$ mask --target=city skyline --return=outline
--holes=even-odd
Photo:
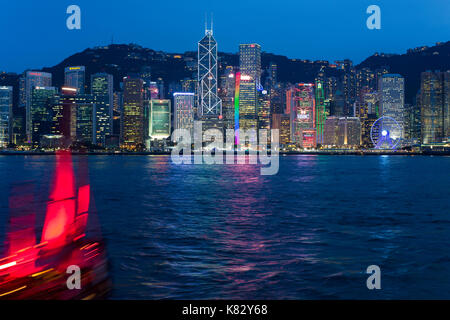
[[[426,5],[419,1],[400,1],[393,3],[386,1],[377,1],[382,13],[382,26],[380,30],[368,30],[365,23],[367,18],[366,9],[372,3],[368,1],[352,1],[338,5],[330,0],[323,0],[320,6],[305,2],[288,2],[275,7],[269,2],[234,4],[239,10],[230,11],[234,3],[229,3],[225,6],[219,2],[191,4],[184,14],[175,10],[179,4],[175,2],[170,5],[158,3],[153,4],[131,3],[122,10],[114,10],[116,4],[112,3],[107,8],[103,2],[92,3],[85,1],[78,1],[82,14],[82,30],[68,30],[65,26],[67,4],[63,3],[57,5],[41,3],[16,6],[12,3],[5,4],[0,16],[0,26],[8,31],[12,27],[14,31],[3,35],[3,45],[10,49],[0,54],[0,70],[14,72],[54,65],[71,53],[90,47],[109,44],[113,39],[114,43],[138,43],[149,48],[171,52],[194,51],[198,35],[201,31],[205,13],[213,13],[217,39],[221,44],[221,52],[236,52],[239,43],[259,43],[267,51],[294,58],[331,61],[348,58],[358,63],[375,52],[402,53],[408,48],[443,41],[450,38],[450,24],[445,16],[446,6],[450,8],[450,3],[441,3],[437,6]],[[61,46],[49,37],[32,37],[36,33],[44,35],[52,29],[52,35],[64,39],[65,45]],[[299,23],[289,21],[289,17],[299,12],[308,12]],[[152,12],[153,22],[150,26],[141,19],[143,12]],[[171,24],[161,23],[165,12],[171,12]],[[32,17],[46,17],[39,26],[35,26]],[[245,28],[249,24],[253,24],[256,28]],[[18,35],[25,41],[16,41]],[[116,19],[122,23],[111,23]]]
[[[88,55],[95,55],[89,68],[85,66],[82,57],[74,64],[65,59],[59,72],[64,72],[64,81],[60,93],[57,84],[52,82],[55,72],[25,71],[15,84],[19,99],[11,105],[12,97],[5,99],[1,139],[8,137],[12,147],[31,149],[79,148],[133,151],[168,152],[175,141],[170,141],[173,128],[185,127],[189,131],[197,119],[204,131],[216,128],[222,141],[224,129],[235,128],[235,148],[257,149],[256,141],[247,138],[251,131],[260,133],[273,128],[282,130],[281,150],[288,151],[334,149],[374,149],[418,148],[421,142],[446,145],[449,141],[450,71],[444,71],[429,88],[429,93],[425,90],[423,77],[413,107],[405,103],[405,77],[389,70],[390,66],[356,68],[351,60],[345,59],[331,64],[321,60],[313,81],[288,81],[279,79],[277,62],[262,63],[262,45],[254,42],[239,44],[238,61],[218,61],[218,43],[214,37],[214,25],[212,20],[205,23],[204,35],[198,43],[197,57],[177,55],[168,58],[185,62],[176,66],[192,73],[189,77],[174,79],[154,75],[149,61],[168,59],[166,54],[151,52],[136,45],[125,46],[124,60],[143,60],[139,70],[129,65],[121,70],[125,76],[111,70],[115,75],[100,70],[90,71],[101,60],[101,55],[86,50]],[[192,102],[183,106],[178,95],[183,92],[192,94]],[[407,51],[413,54],[424,52],[428,47],[420,47]],[[114,90],[114,80],[123,79]],[[109,50],[109,45],[95,50]],[[144,55],[129,50],[143,50]],[[417,123],[425,126],[415,128]],[[440,53],[434,50],[432,56]],[[114,69],[121,69],[116,63]],[[311,61],[301,61],[307,65]],[[241,130],[244,138],[240,140]],[[427,94],[431,100],[427,103]]]
[[[0,162],[0,300],[127,300],[158,300],[155,311],[150,301],[146,310],[173,319],[235,318],[288,319],[300,312],[295,300],[341,300],[347,315],[352,300],[450,300],[450,252],[446,247],[450,226],[450,18],[450,0],[304,0],[88,1],[25,1],[4,1],[0,10]]]

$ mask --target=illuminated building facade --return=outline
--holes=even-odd
[[[51,134],[64,136],[65,139],[69,144],[72,138],[74,138],[75,132],[74,133],[75,127],[74,120],[72,115],[76,110],[76,101],[77,89],[68,87],[63,87],[60,94],[55,102],[52,106],[52,121]]]
[[[240,125],[240,109],[239,111],[240,103],[240,91],[241,75],[240,71],[235,74],[235,87],[234,108],[234,119],[235,139],[235,145],[239,145],[240,143],[239,133]]]
[[[291,141],[291,130],[290,119],[290,115],[286,114],[281,114],[280,117],[280,130],[279,134],[280,138],[280,142],[284,145],[288,145]]]
[[[325,123],[324,134],[324,145],[328,147],[355,148],[360,146],[361,142],[361,123],[359,118],[355,117],[341,117],[331,116],[327,118]]]
[[[65,76],[64,85],[68,87],[75,88],[77,89],[77,93],[80,94],[84,94],[85,92],[85,67],[83,66],[69,66],[71,67],[66,67],[64,73]]]
[[[299,83],[290,89],[290,106],[291,128],[291,141],[294,143],[303,147],[303,130],[309,130],[307,131],[315,130],[316,125],[314,85],[309,83]]]
[[[95,110],[96,104],[87,102],[83,103],[78,102],[76,105],[76,133],[75,131],[76,141],[87,143],[96,143],[96,132],[97,134],[95,117],[96,113]]]
[[[123,95],[123,100],[122,129],[123,127],[122,136],[122,147],[126,149],[135,149],[144,143],[144,116],[143,93],[143,80],[136,77],[128,76],[123,79],[124,90]]]
[[[326,119],[324,127],[324,138],[323,145],[327,147],[337,147],[339,143],[338,140],[338,129],[339,117],[335,116],[331,116]]]
[[[241,130],[256,129],[258,128],[258,103],[259,95],[258,90],[262,90],[261,83],[261,45],[252,43],[254,44],[241,44],[239,48],[239,57],[241,78],[240,81],[239,109],[239,126]]]
[[[181,129],[185,129],[189,131],[193,138],[194,116],[194,98],[195,94],[188,92],[183,92],[179,93],[173,93],[174,99],[175,108],[174,115],[174,130]]]
[[[276,86],[278,82],[277,75],[278,69],[277,64],[276,64],[272,62],[269,66],[268,73],[269,77],[268,78],[268,88],[269,90],[276,87]]]
[[[420,96],[421,118],[421,133],[422,143],[426,144],[447,141],[450,136],[450,72],[434,72],[428,71],[421,74],[421,92]]]
[[[317,143],[322,144],[323,142],[323,138],[324,126],[327,114],[326,115],[325,99],[323,86],[323,82],[319,80],[320,81],[316,81],[315,99],[316,117],[316,125]]]
[[[258,125],[258,130],[263,129],[270,130],[270,96],[266,90],[261,90],[263,91],[258,91],[258,103],[257,107]]]
[[[166,139],[170,136],[171,132],[171,104],[170,100],[151,100],[150,103],[149,131],[150,140],[162,140]]]
[[[232,66],[227,66],[223,75],[221,76],[220,80],[219,96],[222,102],[222,111],[224,126],[225,129],[235,129],[235,120],[234,122],[235,114],[234,98],[235,92],[235,76],[234,71]]]
[[[41,137],[46,134],[51,134],[52,116],[52,104],[57,93],[57,89],[54,87],[35,87],[32,89],[31,100],[31,110],[32,132],[32,140],[31,138],[32,146],[35,148],[39,146]]]
[[[378,118],[377,114],[371,113],[374,110],[373,105],[369,102],[354,102],[354,115],[360,119],[361,127],[361,145],[366,148],[373,148],[373,146],[370,135],[372,126]]]
[[[379,85],[381,115],[390,117],[396,120],[401,127],[403,133],[404,123],[404,119],[405,115],[404,106],[405,82],[404,78],[398,74],[386,74],[381,77]]]
[[[363,95],[362,99],[362,103],[367,105],[367,112],[370,114],[375,114],[379,119],[380,115],[379,100],[379,96],[377,92],[368,92]]]
[[[278,129],[279,131],[279,141],[281,146],[285,147],[289,144],[291,143],[291,136],[290,132],[291,128],[290,123],[290,115],[288,114],[272,114],[271,129]]]
[[[361,123],[361,145],[365,148],[373,148],[374,146],[371,139],[371,130],[373,125],[376,121],[379,118],[374,114],[368,114],[366,118],[360,119]]]
[[[91,93],[95,102],[95,113],[94,117],[95,129],[95,133],[93,137],[93,143],[98,144],[102,146],[106,146],[106,139],[113,134],[113,98],[114,100],[113,91],[113,75],[102,73],[98,73],[91,76]]]
[[[317,144],[316,130],[314,129],[303,129],[301,132],[301,142],[302,140],[301,144],[304,149],[311,149],[316,148]]]
[[[93,95],[89,94],[78,94],[77,89],[69,87],[62,87],[60,94],[57,95],[52,105],[52,124],[50,134],[52,135],[64,137],[64,143],[66,146],[74,142],[80,142],[90,144],[96,144],[96,125],[95,118],[97,101]]]
[[[270,102],[271,114],[282,114],[286,112],[289,113],[286,109],[287,109],[287,104],[290,103],[290,99],[286,98],[289,93],[288,89],[287,91],[285,87],[285,86],[279,83],[276,83],[274,88],[270,88]]]
[[[160,97],[159,90],[157,82],[156,82],[153,81],[148,84],[148,89],[146,89],[150,92],[147,95],[148,99],[159,99]]]
[[[4,148],[8,145],[11,140],[12,120],[13,93],[13,87],[9,86],[0,86],[0,148]]]
[[[360,119],[356,117],[341,117],[338,124],[339,128],[339,140],[338,144],[342,146],[347,146],[356,147],[360,146],[361,142],[361,126]]]
[[[27,139],[31,142],[32,127],[31,110],[31,99],[33,87],[51,87],[52,83],[52,74],[43,72],[35,71],[28,71],[20,81],[20,99],[19,104],[21,107],[25,107],[25,128]]]
[[[242,130],[257,129],[257,101],[258,103],[257,93],[254,81],[248,76],[241,74],[240,80],[239,93],[239,128]]]
[[[218,119],[222,112],[222,104],[220,98],[218,97],[217,68],[217,52],[218,48],[217,43],[213,36],[213,30],[205,28],[205,35],[198,43],[198,106],[199,110],[198,110],[200,118],[208,118]]]

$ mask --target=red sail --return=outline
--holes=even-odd
[[[59,152],[56,157],[56,171],[53,190],[52,190],[50,198],[51,202],[47,205],[47,210],[41,242],[48,242],[48,246],[51,248],[62,246],[66,244],[75,220],[75,207],[76,203],[75,198],[75,191],[74,176],[70,152]]]

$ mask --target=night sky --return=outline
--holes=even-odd
[[[40,68],[57,64],[70,55],[90,47],[109,44],[114,35],[114,43],[136,43],[148,48],[170,52],[196,51],[196,43],[204,34],[205,12],[214,13],[214,32],[220,51],[237,52],[239,43],[252,42],[260,43],[264,51],[285,55],[291,58],[335,60],[349,58],[358,63],[375,52],[402,53],[409,48],[424,45],[433,45],[436,41],[450,41],[450,0],[444,0],[281,0],[229,0],[225,1],[135,0],[118,1],[92,0],[55,1],[17,0],[2,0],[0,12],[1,47],[0,54],[0,70],[19,73],[28,68]],[[82,16],[82,29],[69,31],[66,27],[66,8],[72,4],[80,5]],[[366,26],[366,9],[371,3],[381,7],[381,30],[369,30]]]

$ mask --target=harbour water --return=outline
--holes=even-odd
[[[281,157],[278,175],[261,176],[259,165],[174,165],[169,156],[74,156],[73,161],[79,173],[81,164],[87,164],[93,200],[91,210],[106,241],[113,284],[112,299],[413,299],[450,299],[450,157],[404,156],[351,156],[295,155]],[[26,182],[34,187],[37,205],[47,200],[55,163],[55,156],[0,156],[0,241],[4,243],[9,214],[8,203],[13,185]],[[378,265],[381,269],[381,290],[368,290],[366,286],[368,265]]]

